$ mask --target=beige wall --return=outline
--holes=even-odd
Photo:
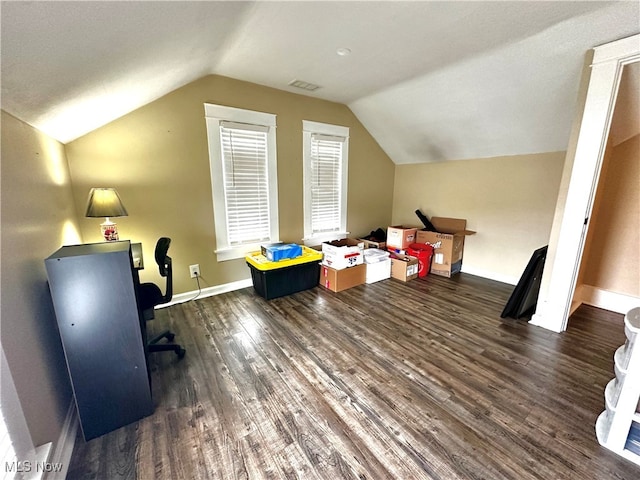
[[[437,163],[396,166],[393,214],[393,224],[422,225],[414,212],[419,209],[429,217],[436,216],[468,219],[467,228],[476,231],[475,235],[466,238],[462,270],[516,284],[534,250],[548,244],[564,160],[564,152],[552,153]]]
[[[350,127],[348,202],[348,230],[357,236],[390,222],[394,172],[394,165],[346,106],[219,76],[211,75],[189,84],[89,134],[66,145],[73,185],[75,206],[82,216],[89,189],[96,186],[111,186],[117,188],[129,213],[128,217],[117,219],[120,237],[142,242],[147,267],[142,273],[142,281],[160,281],[156,268],[149,268],[153,261],[153,247],[158,236],[172,237],[171,255],[174,263],[174,283],[176,293],[196,290],[195,280],[189,278],[188,264],[200,263],[203,287],[219,285],[248,278],[251,274],[243,259],[217,263],[207,141],[203,103],[212,103],[276,114],[280,232],[281,240],[300,243],[303,236],[302,137],[302,120],[310,120]],[[85,242],[99,241],[99,219],[88,219],[81,217],[80,225]]]
[[[63,146],[40,132],[2,111],[1,168],[1,269],[2,280],[1,301],[1,340],[34,446],[58,440],[72,397],[61,344],[46,279],[44,259],[65,243],[76,243],[80,241],[72,198],[68,169]]]
[[[640,134],[615,146],[608,146],[604,159],[582,261],[578,284],[583,284],[607,291],[640,297]]]

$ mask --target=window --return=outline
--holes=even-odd
[[[346,237],[347,187],[348,157],[349,128],[345,127],[307,121],[303,121],[304,198],[304,242],[308,245],[313,245],[324,241]]]
[[[260,243],[278,242],[277,168],[276,157],[275,115],[222,106],[205,104],[205,113],[207,128],[212,185],[218,261],[241,258],[248,252],[258,250]]]

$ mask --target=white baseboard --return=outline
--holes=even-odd
[[[517,285],[519,278],[491,271],[480,269],[470,266],[468,266],[463,263],[461,270],[462,272],[492,280],[512,285]]]
[[[164,308],[173,305],[186,302],[197,297],[199,299],[217,295],[253,286],[252,278],[246,279],[205,288],[202,289],[199,294],[197,290],[174,295],[171,302],[162,305],[160,308]]]
[[[28,465],[29,467],[22,470],[15,478],[19,478],[23,480],[44,480],[47,478],[45,469],[49,466],[49,457],[51,453],[52,442],[47,443],[36,447],[28,452],[27,453],[24,458],[24,465]],[[7,465],[3,465],[6,472],[7,470]]]
[[[49,462],[53,465],[60,465],[61,469],[57,472],[48,472],[44,478],[46,480],[64,480],[67,474],[70,461],[74,449],[79,421],[73,396],[67,412],[61,433],[56,444],[55,450]]]
[[[640,306],[640,298],[615,292],[609,291],[588,285],[582,284],[577,287],[574,299],[579,302],[599,308],[618,313],[625,314],[632,309]]]
[[[551,314],[548,312],[555,312],[563,310],[558,305],[549,304],[547,300],[544,300],[536,305],[536,312],[532,315],[531,319],[528,323],[531,325],[537,326],[553,332],[559,333],[563,332],[566,328],[559,320],[558,315]]]

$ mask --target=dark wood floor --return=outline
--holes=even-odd
[[[595,420],[604,407],[603,390],[613,375],[613,352],[624,340],[622,316],[582,306],[571,319],[568,331],[560,335],[514,320],[502,320],[499,316],[513,287],[463,274],[452,280],[433,276],[405,284],[392,279],[334,294],[321,287],[267,302],[248,289],[165,308],[150,325],[156,331],[169,324],[188,353],[180,362],[173,353],[154,354],[151,364],[155,412],[152,416],[87,443],[78,437],[68,475],[69,479],[351,479],[639,479],[640,468],[599,446],[594,433]]]

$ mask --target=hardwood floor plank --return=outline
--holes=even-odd
[[[306,365],[297,365],[298,369],[284,370],[278,366],[277,370],[280,375],[290,382],[292,378],[286,378],[290,375],[298,376],[293,383],[299,387],[296,393],[297,399],[305,401],[300,403],[300,407],[309,410],[308,400],[317,398],[325,399],[334,385],[324,371],[319,370],[316,363],[310,363],[308,370]],[[337,438],[333,438],[333,443],[339,445],[335,448],[341,452],[346,451],[351,453],[358,460],[354,467],[357,471],[361,465],[366,465],[369,471],[373,470],[376,474],[375,478],[399,478],[391,477],[384,473],[377,457],[359,458],[359,453],[363,450],[368,453],[371,447],[364,448],[352,445],[351,438],[347,440],[342,433],[345,429],[345,425],[341,422],[336,422],[332,411],[327,409],[323,401],[318,404],[314,405],[318,410],[310,410],[310,417],[317,418],[321,412],[324,423],[329,427],[329,431],[325,430],[325,435],[330,436],[331,433],[337,433]],[[300,345],[290,341],[287,346],[283,346],[288,335],[285,331],[282,335],[276,335],[280,342],[280,348],[284,351],[290,352],[298,350],[308,351],[306,347],[300,349]],[[339,391],[334,394],[338,401],[345,399],[344,392]],[[310,378],[317,378],[319,382],[314,385],[310,384],[305,380]],[[294,356],[289,352],[284,361]],[[385,452],[389,449],[386,444],[381,451]],[[258,343],[266,344],[265,338]],[[294,311],[289,315],[296,316],[296,312]],[[269,348],[269,351],[277,351],[277,349]],[[245,305],[250,309],[252,305]],[[303,375],[298,375],[298,371]]]
[[[395,382],[383,390],[391,394],[387,395],[382,392],[383,388],[378,386],[385,384],[384,377],[389,378],[389,369],[385,369],[380,375],[374,378],[368,383],[365,379],[365,395],[367,389],[384,404],[387,409],[395,413],[400,414],[406,407],[411,408],[411,405],[406,405],[405,398],[412,393],[401,394],[395,393],[406,387]],[[409,424],[420,425],[422,420],[418,417],[412,417],[402,418],[402,424]],[[476,465],[471,470],[478,471],[488,467],[485,465],[480,466]],[[357,379],[351,378],[348,382],[353,385],[357,384]],[[431,409],[438,409],[437,405],[431,405]],[[469,479],[472,475],[467,471],[466,475]],[[352,339],[355,337],[347,335],[344,337]],[[328,339],[335,344],[336,339]],[[425,401],[425,398],[419,398],[418,401]],[[449,418],[449,423],[456,420]],[[429,420],[434,423],[434,417]],[[342,348],[338,344],[337,348]],[[360,391],[360,396],[364,393]],[[472,431],[468,435],[473,435]],[[350,322],[344,322],[345,325]],[[336,351],[333,355],[337,355]],[[348,349],[353,351],[353,348]]]
[[[150,362],[155,412],[152,416],[86,443],[79,436],[68,473],[68,479],[371,479],[445,480],[454,479],[640,479],[640,468],[599,446],[594,433],[595,419],[604,408],[604,386],[613,376],[613,352],[625,340],[621,316],[583,306],[571,318],[568,331],[561,335],[528,325],[525,320],[501,319],[499,315],[514,287],[460,273],[452,279],[432,276],[406,283],[388,280],[335,293],[320,287],[268,301],[245,289],[162,309],[148,326],[154,332],[170,326],[188,354],[180,361],[171,352],[152,355]]]
[[[369,389],[373,392],[375,397],[377,397],[387,404],[386,406],[393,411],[401,411],[397,404],[402,403],[402,399],[399,398],[392,400],[385,398],[381,391],[374,386],[367,385],[365,389]],[[339,364],[343,363],[336,358],[340,356],[340,351],[355,350],[352,347],[339,345],[337,338],[327,338],[328,344],[327,348],[332,349],[333,345],[337,350],[331,352],[329,356],[333,357],[333,362]],[[374,383],[378,385],[382,382],[384,377],[389,378],[388,371],[390,370],[386,369],[382,374],[382,378],[376,379]],[[410,423],[419,424],[420,420],[416,418],[406,419],[402,419],[404,423]],[[320,338],[319,339],[311,340],[310,342],[317,346],[317,345],[324,340]],[[475,465],[472,470],[476,471],[479,469],[486,468],[486,466],[481,466]],[[312,338],[312,333],[308,333],[304,336],[307,338]],[[354,339],[354,336],[347,335],[344,338]],[[350,383],[352,384],[356,383],[356,379],[352,378]],[[467,471],[466,476],[470,478],[470,473]],[[336,377],[340,377],[340,373],[336,373]],[[341,321],[346,319],[344,317],[340,317]],[[346,320],[343,324],[350,324]],[[362,393],[356,395],[363,396]],[[308,316],[308,314],[304,314],[303,316]],[[349,362],[348,358],[345,362]]]

